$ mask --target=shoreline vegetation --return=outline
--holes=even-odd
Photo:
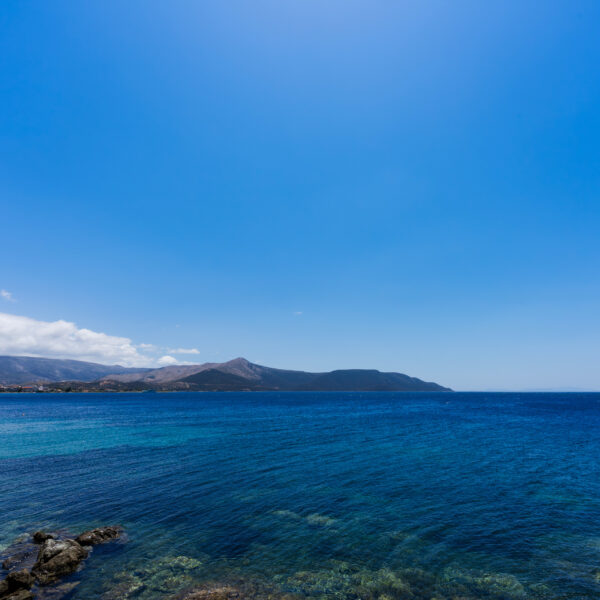
[[[135,369],[69,360],[0,356],[0,392],[53,392],[57,393],[74,392],[161,392],[184,391],[189,392],[210,391],[270,391],[311,392],[320,391],[343,392],[423,391],[432,392],[453,391],[446,387],[397,372],[383,372],[373,369],[349,369],[315,373],[303,371],[277,369],[252,363],[242,357],[223,363],[207,363],[195,365],[176,365],[154,369]]]

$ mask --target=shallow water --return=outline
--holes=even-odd
[[[256,596],[288,594],[309,598],[546,599],[600,599],[600,394],[261,393],[3,395],[0,402],[0,549],[20,535],[41,528],[64,528],[77,532],[95,525],[122,524],[128,529],[128,542],[97,547],[81,572],[71,579],[78,584],[68,597],[76,600],[129,598],[142,600],[167,598],[197,583],[234,581]]]

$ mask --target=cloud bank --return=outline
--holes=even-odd
[[[143,355],[129,338],[113,336],[83,328],[78,328],[74,323],[62,320],[48,322],[0,312],[0,354],[24,355],[57,358],[65,358],[135,367],[149,366],[156,362],[154,358]]]

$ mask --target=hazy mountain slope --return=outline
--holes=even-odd
[[[108,373],[102,378],[125,383],[136,381],[154,383],[162,383],[179,380],[198,372],[203,369],[204,365],[175,365],[156,369],[140,370],[134,372],[123,374]]]
[[[119,374],[133,371],[139,373],[140,369],[125,368],[118,365],[108,365],[74,360],[41,358],[21,356],[0,356],[0,384],[13,384],[18,385],[36,382],[53,382],[71,380],[90,382],[113,373]]]

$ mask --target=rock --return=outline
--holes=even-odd
[[[33,598],[33,594],[29,591],[34,583],[34,579],[30,573],[26,569],[10,573],[9,573],[4,581],[0,582],[0,600],[29,600]]]
[[[88,553],[77,541],[68,539],[62,540],[47,539],[40,547],[38,554],[37,560],[32,569],[32,573],[36,580],[42,585],[46,585],[55,581],[64,576],[74,572],[82,561],[87,557]]]
[[[182,600],[243,600],[244,596],[240,590],[228,585],[216,585],[211,587],[207,587],[190,592],[184,596]]]
[[[10,588],[17,589],[30,589],[33,585],[35,581],[33,576],[25,569],[21,570],[10,573],[7,575],[6,580]]]
[[[107,526],[87,531],[79,535],[76,539],[77,542],[83,546],[91,546],[115,539],[119,538],[123,531],[123,529],[119,526]]]
[[[37,531],[33,533],[33,539],[34,543],[38,544],[42,543],[48,539],[54,539],[55,537],[54,535],[47,533],[43,531]]]

